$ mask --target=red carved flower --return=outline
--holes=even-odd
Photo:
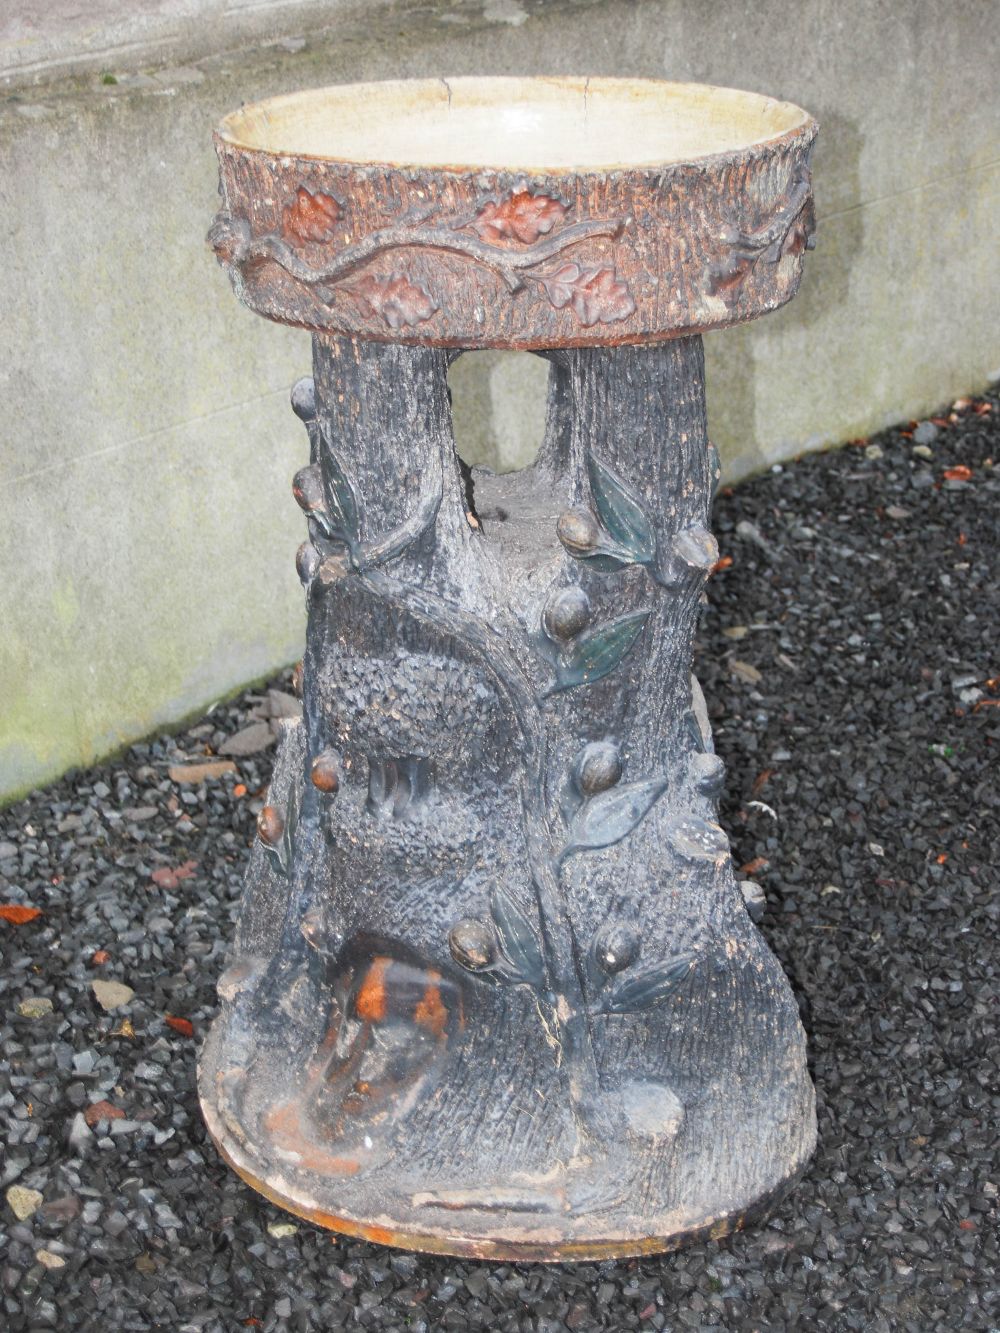
[[[582,324],[589,326],[599,322],[608,323],[628,318],[635,311],[635,301],[626,283],[619,278],[614,268],[584,269],[570,260],[547,273],[538,275],[553,306],[560,309],[570,304]]]
[[[288,240],[303,242],[323,242],[331,238],[341,213],[341,207],[334,198],[322,192],[311,193],[303,186],[299,186],[293,202],[285,206],[283,213],[283,233]]]
[[[438,309],[429,295],[422,287],[409,281],[404,275],[394,275],[388,279],[366,275],[351,285],[348,290],[361,298],[375,312],[382,316],[391,329],[398,330],[402,325],[414,326],[430,318]]]
[[[512,238],[525,243],[534,243],[540,235],[548,234],[566,213],[566,206],[557,200],[544,195],[533,195],[523,190],[514,193],[498,203],[488,202],[479,211],[473,225],[483,240],[498,241]]]

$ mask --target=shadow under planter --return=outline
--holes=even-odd
[[[815,1143],[814,1103],[797,1009],[782,971],[746,913],[716,809],[723,776],[690,658],[699,605],[719,552],[707,524],[719,464],[706,432],[701,332],[775,309],[794,294],[813,224],[808,159],[816,125],[797,107],[733,90],[637,81],[480,79],[346,86],[270,100],[228,116],[217,137],[225,205],[210,235],[240,297],[260,313],[313,331],[313,374],[292,392],[311,450],[293,485],[310,533],[297,558],[310,609],[301,721],[287,725],[248,875],[235,952],[218,988],[224,1006],[201,1055],[200,1090],[209,1130],[230,1164],[267,1197],[325,1226],[385,1243],[474,1256],[550,1260],[644,1253],[723,1233],[766,1211],[801,1170]],[[447,385],[448,361],[479,346],[533,349],[550,361],[546,437],[534,466],[503,477],[464,468],[454,450]]]

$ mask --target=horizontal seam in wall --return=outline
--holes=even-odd
[[[965,170],[936,178],[930,181],[916,184],[881,196],[865,199],[857,203],[830,213],[817,213],[817,223],[819,224],[883,202],[947,184],[952,181],[963,179],[969,176],[1000,167],[1000,158],[988,162],[972,166]]]
[[[127,449],[199,422],[213,419],[241,408],[279,396],[285,396],[288,390],[278,389],[180,421],[99,449],[47,465],[30,472],[7,479],[7,485],[23,484],[54,471],[67,469],[71,466]]]

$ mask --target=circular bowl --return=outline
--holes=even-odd
[[[255,102],[226,117],[216,133],[224,204],[209,235],[242,300],[267,317],[312,329],[362,338],[444,346],[534,348],[639,342],[697,332],[754,317],[781,305],[794,294],[814,226],[808,156],[818,127],[801,108],[760,95],[704,85],[607,78],[465,78],[340,85]]]

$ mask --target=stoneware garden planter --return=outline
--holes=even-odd
[[[809,161],[816,125],[800,108],[752,94],[703,86],[603,79],[542,78],[404,82],[333,87],[244,106],[217,133],[223,203],[210,239],[240,298],[259,314],[312,331],[314,373],[292,391],[309,443],[292,487],[309,533],[296,558],[309,605],[301,722],[287,724],[251,859],[234,954],[218,986],[223,1007],[201,1055],[200,1090],[208,1126],[225,1159],[265,1196],[326,1227],[390,1244],[473,1256],[552,1260],[639,1254],[726,1232],[765,1212],[802,1169],[814,1145],[814,1102],[796,1004],[781,969],[746,912],[716,808],[723,775],[690,659],[700,601],[719,552],[707,524],[719,463],[706,431],[701,332],[773,311],[794,295],[813,224]],[[460,352],[489,347],[532,349],[551,363],[547,435],[536,464],[506,477],[468,471],[455,455],[446,370]]]

